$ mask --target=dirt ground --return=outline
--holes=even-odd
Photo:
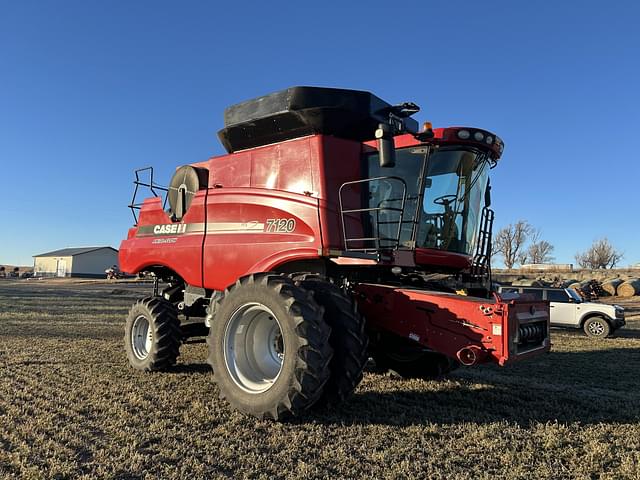
[[[184,345],[176,368],[168,373],[144,374],[129,369],[122,346],[123,321],[132,300],[149,292],[149,285],[95,283],[0,281],[0,478],[403,478],[532,478],[640,478],[640,297],[618,302],[627,308],[628,325],[613,338],[599,341],[588,339],[578,332],[553,330],[553,353],[508,368],[486,367],[459,369],[445,381],[408,381],[368,372],[353,398],[338,411],[314,413],[293,423],[281,424],[255,420],[232,411],[219,397],[205,361],[205,344]]]

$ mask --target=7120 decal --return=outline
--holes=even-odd
[[[265,232],[280,233],[290,233],[294,231],[296,226],[296,220],[292,218],[276,218],[274,219],[266,219]]]

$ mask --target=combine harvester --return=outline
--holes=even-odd
[[[153,296],[135,302],[125,323],[125,346],[132,367],[146,371],[164,370],[174,364],[181,344],[190,337],[207,335],[208,358],[222,397],[241,412],[278,420],[301,414],[314,405],[337,405],[356,389],[369,356],[382,368],[392,369],[404,377],[435,378],[459,366],[491,362],[503,365],[549,351],[549,303],[521,299],[504,301],[491,290],[490,267],[492,212],[490,208],[489,170],[496,165],[503,151],[503,143],[496,135],[478,128],[454,127],[433,129],[427,122],[421,130],[411,116],[420,110],[413,102],[392,106],[369,92],[313,87],[295,87],[229,107],[219,137],[229,154],[177,168],[167,190],[154,184],[152,168],[137,170],[132,208],[136,223],[120,246],[121,269],[129,274],[148,273],[156,278]],[[154,196],[136,204],[136,196],[141,185],[149,188]],[[151,175],[148,181],[140,180],[145,170]]]

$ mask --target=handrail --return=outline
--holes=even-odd
[[[134,185],[135,185],[133,196],[131,202],[128,206],[131,210],[134,218],[134,225],[137,226],[138,222],[138,217],[136,214],[136,210],[140,210],[144,202],[136,203],[136,198],[140,187],[147,187],[155,197],[161,197],[156,191],[156,189],[161,191],[168,192],[168,188],[157,184],[154,181],[153,174],[153,167],[148,167],[141,168],[134,171],[135,175]],[[143,182],[140,177],[140,172],[149,171],[149,182],[147,183]],[[167,196],[165,196],[163,203],[163,209],[167,208],[166,207]]]
[[[387,249],[397,249],[399,245],[407,196],[407,186],[405,180],[400,177],[394,176],[382,176],[346,182],[342,184],[339,190],[339,202],[342,226],[344,246],[345,251],[359,252],[365,252],[378,251],[382,248]],[[402,189],[402,197],[392,201],[402,200],[400,207],[389,207],[381,206],[383,201],[376,207],[353,208],[349,209],[344,208],[343,194],[345,188],[360,184],[369,183],[382,180],[391,180],[400,182]],[[358,213],[360,214],[376,212],[374,230],[378,234],[370,237],[349,237],[347,230],[345,219],[346,214]],[[378,227],[382,224],[386,225],[396,223],[398,224],[395,238],[381,235]],[[400,212],[398,222],[390,221],[380,222],[379,218],[382,211],[393,212]],[[362,247],[350,247],[355,242],[362,242]],[[367,247],[365,242],[371,242],[375,245],[372,247]],[[380,245],[384,242],[390,242],[390,245]],[[362,226],[362,217],[360,220]]]

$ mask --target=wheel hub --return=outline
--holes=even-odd
[[[225,364],[232,379],[243,390],[250,393],[261,393],[267,391],[276,381],[281,371],[285,355],[285,347],[280,325],[276,317],[270,309],[261,303],[251,302],[243,305],[235,311],[228,322],[224,337],[224,350]]]
[[[153,333],[148,320],[145,316],[141,315],[134,320],[131,331],[131,344],[134,355],[140,360],[146,359],[152,347],[153,341]]]
[[[589,331],[594,335],[602,335],[604,332],[604,327],[601,323],[596,321],[597,322],[592,322],[589,326]]]

